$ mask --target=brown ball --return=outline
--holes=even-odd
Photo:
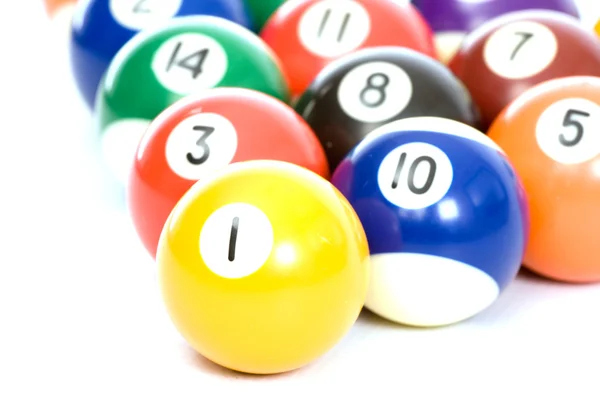
[[[460,80],[464,83],[481,113],[483,127],[487,128],[507,105],[528,89],[542,82],[556,78],[572,76],[600,76],[600,42],[591,31],[586,30],[576,18],[559,12],[539,10],[529,10],[509,13],[489,21],[467,35],[460,49],[450,62],[449,67]]]

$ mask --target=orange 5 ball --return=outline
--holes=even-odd
[[[295,164],[310,170],[325,178],[329,178],[329,169],[324,151],[318,139],[306,122],[287,105],[271,96],[248,89],[236,88],[216,88],[194,96],[186,97],[165,110],[152,123],[141,139],[130,178],[128,190],[128,202],[131,216],[139,236],[150,254],[154,256],[161,231],[170,212],[181,197],[196,181],[210,177],[216,171],[231,163],[256,159],[280,160]]]
[[[576,283],[586,283],[600,281],[600,255],[598,244],[600,233],[600,78],[590,77],[570,77],[548,81],[531,88],[514,101],[499,115],[488,132],[489,136],[503,148],[522,179],[530,201],[531,221],[530,239],[524,259],[525,266],[536,273],[555,280]]]

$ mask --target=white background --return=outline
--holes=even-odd
[[[0,7],[0,217],[0,399],[129,399],[146,397],[179,400],[230,397],[272,399],[375,396],[374,391],[384,390],[388,399],[454,398],[459,399],[518,399],[525,398],[600,399],[600,286],[563,286],[523,274],[489,310],[464,323],[446,328],[427,330],[410,329],[388,323],[365,312],[347,337],[322,359],[296,372],[276,376],[258,377],[234,373],[214,365],[194,353],[177,334],[164,311],[158,290],[154,265],[138,241],[123,206],[101,182],[101,173],[85,139],[90,127],[90,116],[74,88],[67,60],[66,24],[60,19],[50,25],[39,2],[33,0],[3,1]],[[599,12],[592,10],[585,15],[588,27]]]

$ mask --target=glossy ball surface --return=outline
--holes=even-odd
[[[255,30],[260,31],[268,20],[275,12],[276,10],[288,0],[245,0],[245,2]]]
[[[289,78],[293,96],[298,96],[303,93],[320,71],[328,64],[338,58],[362,48],[381,46],[401,46],[416,50],[435,58],[436,56],[431,29],[412,5],[386,0],[365,0],[349,1],[327,0],[286,1],[275,13],[264,27],[260,34],[263,40],[272,48],[282,61],[286,74]]]
[[[332,172],[345,156],[370,132],[380,126],[397,119],[418,116],[435,116],[459,121],[477,127],[479,117],[468,93],[448,68],[432,58],[410,49],[395,47],[379,47],[360,50],[337,60],[322,70],[295,106],[296,111],[307,121],[319,138],[326,151],[330,168]]]
[[[574,0],[456,0],[411,0],[415,7],[419,10],[435,32],[437,50],[441,60],[445,62],[449,61],[459,48],[465,35],[492,19],[511,12],[536,9],[541,10],[552,10],[564,13],[579,18],[579,10]]]
[[[84,99],[90,107],[94,106],[96,96],[102,77],[119,50],[140,31],[156,29],[177,17],[192,15],[208,15],[225,19],[249,28],[252,26],[242,0],[95,0],[83,0],[78,3],[72,23],[71,42],[70,47],[72,70],[78,87]]]
[[[570,77],[545,82],[527,91],[504,110],[489,130],[489,136],[503,148],[522,179],[530,201],[531,209],[531,235],[523,264],[532,271],[551,279],[568,282],[600,282],[600,254],[597,249],[600,230],[600,78],[590,77]]]
[[[278,161],[248,161],[230,165],[216,174],[211,180],[196,183],[177,205],[166,224],[160,240],[157,256],[160,283],[166,307],[177,329],[194,349],[207,358],[227,368],[248,373],[267,374],[289,371],[311,363],[328,351],[347,333],[356,320],[362,308],[368,287],[369,269],[368,245],[358,218],[344,197],[326,180],[303,168]]]
[[[288,105],[264,93],[238,88],[216,88],[199,95],[187,97],[168,108],[155,119],[141,139],[130,178],[128,190],[129,210],[139,236],[150,254],[154,257],[161,231],[170,212],[186,191],[198,180],[211,178],[215,172],[231,163],[242,161],[263,159],[285,161],[311,170],[324,178],[329,180],[329,171],[323,149],[312,130]]]
[[[580,75],[600,76],[600,48],[597,37],[583,26],[580,21],[566,14],[553,11],[522,11],[508,14],[489,21],[468,35],[457,54],[450,63],[450,68],[465,84],[481,112],[485,130],[504,108],[529,88],[539,83],[555,78]]]
[[[333,175],[332,182],[348,199],[357,213],[366,232],[371,254],[372,273],[366,307],[385,318],[403,324],[427,327],[452,324],[474,316],[488,307],[513,280],[520,268],[528,233],[528,207],[522,186],[513,169],[499,148],[484,134],[459,122],[433,117],[417,117],[392,122],[377,129],[342,162]]]
[[[182,17],[159,29],[140,33],[118,52],[100,86],[96,114],[102,150],[116,179],[122,183],[126,182],[140,138],[152,120],[173,103],[188,95],[202,92],[215,87],[240,87],[259,91],[286,102],[290,99],[286,80],[281,71],[277,58],[257,36],[243,27],[220,18],[205,16]]]

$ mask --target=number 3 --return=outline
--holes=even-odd
[[[198,165],[202,164],[207,161],[210,155],[210,149],[206,142],[208,138],[216,129],[212,127],[202,126],[194,126],[192,130],[204,132],[201,136],[196,143],[203,151],[202,157],[196,159],[192,153],[187,153],[187,159],[191,164]]]
[[[564,133],[559,134],[559,139],[560,143],[564,146],[571,147],[576,145],[580,142],[583,137],[584,132],[584,128],[581,122],[575,119],[576,116],[583,117],[590,117],[589,113],[573,109],[569,109],[566,113],[563,120],[563,127],[574,127],[576,130],[576,134],[574,138],[570,140],[566,138]]]

